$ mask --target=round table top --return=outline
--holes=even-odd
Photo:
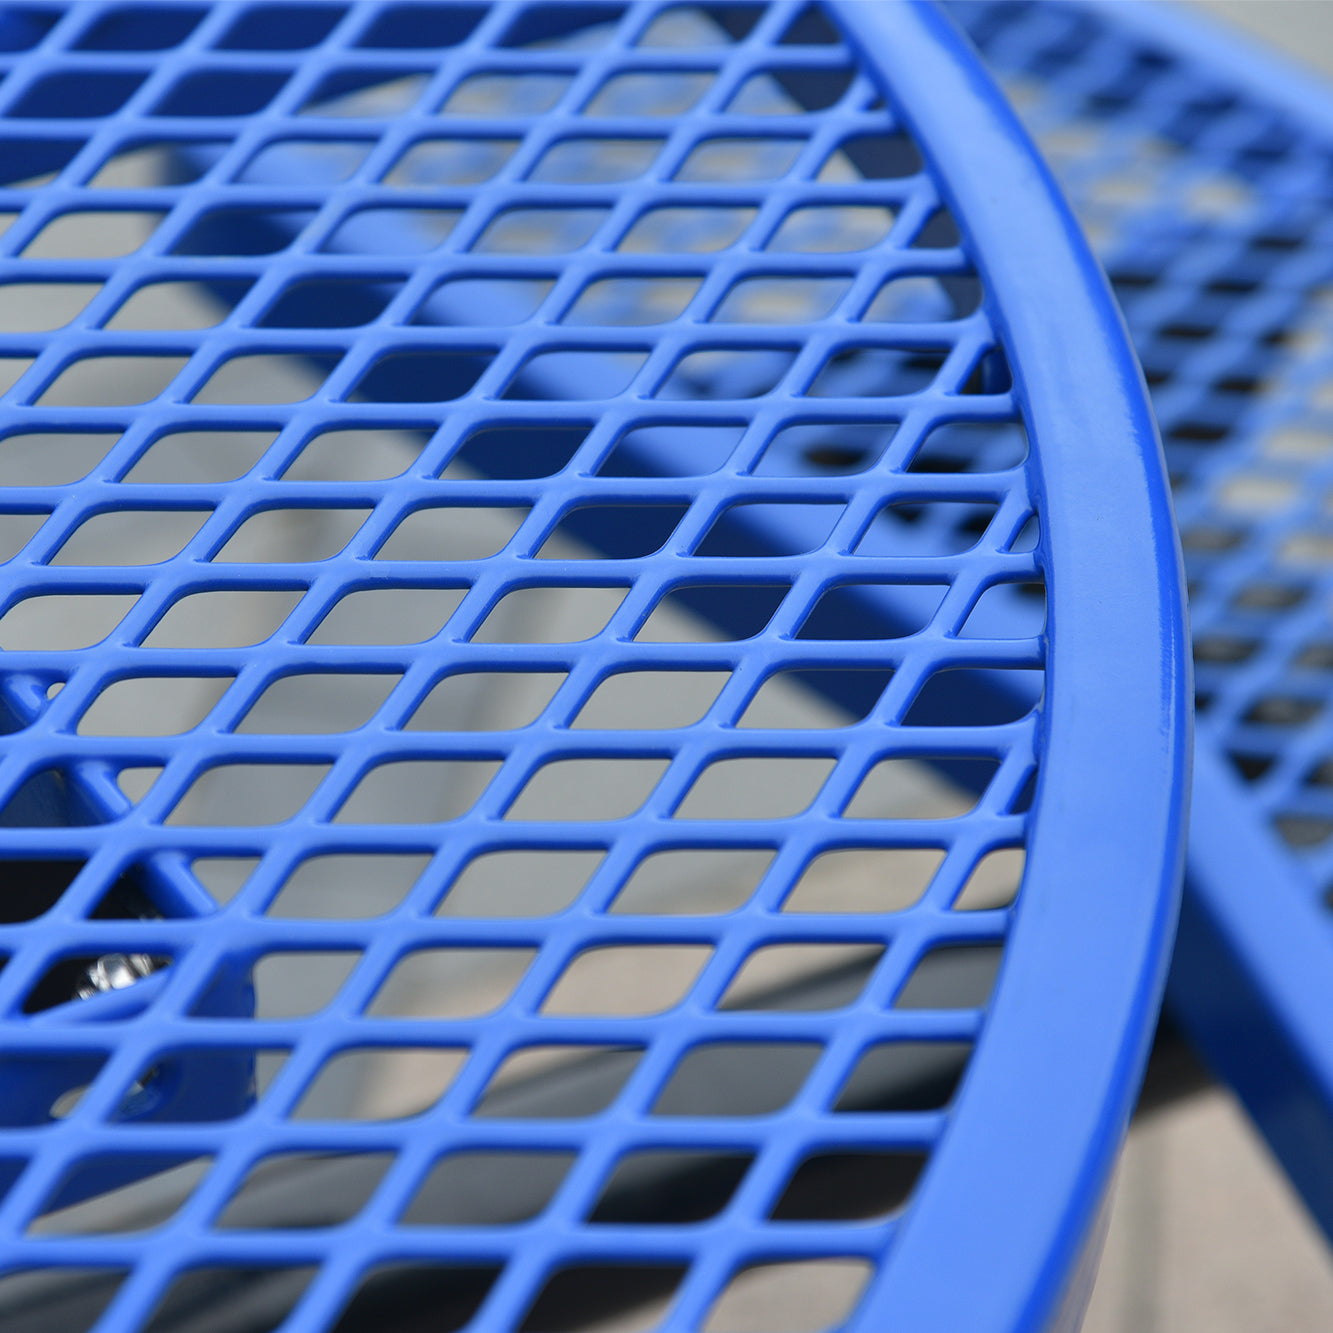
[[[1,937],[1,1309],[61,1308],[113,1331],[187,1329],[200,1310],[232,1327],[350,1331],[427,1309],[435,1327],[548,1330],[626,1310],[673,1327],[1040,1329],[1079,1312],[1098,1215],[1153,1029],[1174,923],[1188,767],[1188,668],[1178,553],[1154,427],[1108,287],[1029,141],[950,23],[925,4],[84,5],[27,8],[2,22],[0,355],[12,385],[0,403],[0,532],[10,544],[0,615],[0,844],[17,884]]]

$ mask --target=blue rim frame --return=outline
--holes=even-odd
[[[1091,1234],[1133,1104],[1155,1022],[1175,920],[1190,772],[1192,668],[1188,651],[1180,558],[1160,451],[1140,372],[1108,285],[1065,201],[1007,103],[941,12],[917,2],[896,6],[838,4],[837,18],[896,94],[896,108],[934,163],[994,305],[1035,442],[1044,507],[1052,665],[1048,668],[1046,743],[1023,898],[987,1024],[959,1110],[928,1184],[856,1326],[955,1329],[974,1326],[979,1291],[994,1303],[996,1328],[1046,1328]],[[1125,703],[1159,716],[1161,729],[1150,739],[1103,725]],[[968,1279],[942,1290],[926,1277],[942,1243]],[[1035,201],[1020,208],[991,187],[992,174],[1024,181]],[[1030,1090],[1055,1067],[1067,1074],[1036,1100]],[[1117,455],[1132,438],[1139,466],[1132,475]],[[1098,361],[1111,363],[1105,380],[1082,370]],[[1151,635],[1134,627],[1148,606]],[[1085,1020],[1096,1005],[1097,1031]]]

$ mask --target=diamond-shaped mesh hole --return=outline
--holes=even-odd
[[[198,1157],[183,1161],[180,1154],[153,1153],[137,1155],[131,1160],[110,1153],[85,1157],[65,1173],[27,1229],[30,1235],[124,1235],[146,1231],[168,1221],[211,1167],[212,1157]],[[130,1183],[116,1187],[116,1182],[130,1176]],[[131,1178],[142,1171],[144,1179]]]
[[[607,349],[568,350],[539,353],[526,361],[503,395],[508,399],[565,401],[602,399],[619,396],[629,389],[647,359],[647,351]]]
[[[860,1058],[841,1090],[833,1108],[835,1112],[916,1112],[942,1109],[952,1099],[971,1055],[972,1046],[965,1042],[912,1041],[882,1043],[870,1046]]]
[[[647,172],[665,142],[659,139],[603,138],[581,137],[561,140],[547,151],[529,175],[536,182],[576,184],[619,183],[635,179]]]
[[[929,624],[939,609],[948,588],[937,584],[893,585],[867,581],[842,583],[823,593],[801,624],[797,637],[803,640],[843,640],[860,641],[901,638],[918,632]],[[892,605],[886,603],[891,592]]]
[[[761,1327],[774,1333],[816,1333],[840,1326],[854,1309],[874,1269],[870,1262],[862,1258],[823,1258],[751,1265],[736,1273],[711,1310],[704,1326],[705,1333],[741,1333]]]
[[[22,1009],[25,1014],[39,1013],[69,1002],[83,999],[96,990],[118,990],[133,986],[144,977],[169,965],[171,958],[130,949],[101,955],[76,955],[62,958],[48,967],[24,998]]]
[[[756,476],[846,475],[864,471],[878,462],[896,432],[897,423],[861,424],[813,422],[787,427],[779,431],[765,450],[755,468]]]
[[[213,558],[217,564],[288,564],[331,559],[354,538],[369,514],[368,509],[264,509],[248,517],[227,540]]]
[[[252,156],[236,177],[238,183],[271,184],[299,173],[310,185],[333,185],[349,179],[364,161],[374,144],[368,140],[341,140],[285,138],[268,143]]]
[[[535,956],[535,949],[497,949],[469,947],[417,949],[403,956],[395,965],[364,1012],[371,1017],[438,1019],[472,1017],[494,1011],[505,1003]]]
[[[564,319],[565,323],[578,325],[629,326],[662,324],[675,319],[684,311],[700,285],[701,279],[674,276],[654,277],[635,276],[600,279],[587,286]]]
[[[795,913],[879,913],[905,910],[915,904],[927,890],[944,859],[944,851],[937,848],[887,848],[869,846],[836,849],[819,854],[810,862],[783,903],[783,911]]]
[[[62,544],[50,561],[56,566],[128,566],[157,564],[175,556],[193,539],[209,516],[210,511],[190,510],[139,510],[124,508],[94,515],[81,524]]]
[[[194,393],[192,401],[201,404],[283,404],[303,401],[315,394],[324,378],[337,364],[337,356],[307,355],[292,353],[243,353],[224,360]]]
[[[325,1120],[390,1121],[414,1117],[430,1109],[444,1095],[465,1060],[467,1051],[445,1046],[361,1046],[336,1052],[322,1067],[291,1114],[298,1121]]]
[[[739,240],[755,217],[758,210],[747,206],[705,207],[669,206],[646,210],[625,235],[618,248],[629,253],[714,253],[728,248]]]
[[[333,1001],[359,960],[360,953],[349,950],[316,950],[302,951],[284,950],[267,953],[253,965],[252,974],[256,1000],[255,1015],[259,1019],[301,1017],[316,1013]]]
[[[797,207],[786,216],[767,246],[770,251],[792,253],[849,253],[867,250],[877,245],[889,235],[894,221],[894,211],[884,206],[842,204]]]
[[[794,165],[805,143],[804,139],[771,137],[747,138],[738,136],[711,138],[703,141],[693,150],[677,172],[676,179],[685,182],[699,182],[756,183],[777,181],[787,174]]]
[[[892,678],[892,669],[885,668],[838,668],[780,671],[765,679],[737,724],[744,728],[796,729],[809,728],[825,729],[862,720],[872,711]],[[830,717],[827,710],[793,707],[793,693],[813,691],[822,698],[835,702],[839,715]]]
[[[856,548],[857,554],[883,556],[899,548],[902,526],[918,527],[932,535],[932,548],[940,555],[956,555],[972,549],[985,534],[997,510],[995,505],[979,505],[962,502],[928,500],[921,502],[895,502],[884,507]]]
[[[960,1009],[984,1007],[988,1002],[1002,956],[1002,946],[994,944],[978,944],[937,947],[928,952],[919,962],[897,997],[896,1007],[900,1009]]]
[[[335,821],[342,824],[395,824],[434,823],[458,818],[471,808],[500,766],[499,762],[491,760],[416,759],[384,762],[370,769],[339,809]]]
[[[433,1333],[455,1333],[471,1322],[500,1273],[500,1268],[495,1265],[403,1261],[378,1264],[368,1270],[345,1307],[334,1329],[336,1333],[351,1333],[374,1325],[384,1317],[385,1310],[429,1310]]]
[[[257,1266],[232,1264],[189,1268],[175,1277],[144,1326],[144,1333],[168,1333],[195,1317],[200,1310],[211,1310],[224,1303],[233,1292],[244,1292],[247,1299],[279,1324],[294,1309],[317,1270],[311,1266]]]
[[[63,327],[72,321],[101,289],[101,284],[84,282],[42,282],[32,283],[13,282],[0,285],[0,333],[46,331]]]
[[[424,72],[387,69],[347,67],[334,71],[322,80],[311,97],[301,106],[299,114],[318,117],[394,118],[412,109],[429,83],[429,75]]]
[[[744,905],[752,896],[772,862],[774,854],[770,849],[712,848],[675,848],[650,854],[639,863],[608,910],[618,914],[668,915],[714,915],[732,911]]]
[[[775,1221],[805,1222],[864,1221],[901,1210],[909,1200],[927,1159],[925,1152],[866,1150],[821,1152],[807,1157],[793,1174],[769,1216]]]
[[[654,671],[615,673],[600,684],[579,712],[573,725],[578,728],[609,729],[663,729],[688,726],[700,720],[709,709],[730,675],[726,672]]]
[[[565,254],[580,249],[589,241],[609,213],[605,208],[556,207],[544,208],[510,208],[499,213],[471,248],[478,253],[549,255]]]
[[[592,554],[614,559],[638,559],[656,552],[667,543],[689,506],[683,504],[629,504],[625,505],[586,505],[569,511],[538,552],[540,558],[567,559],[570,539],[590,544]]]
[[[760,820],[789,818],[809,808],[818,795],[836,762],[833,758],[805,755],[770,755],[762,757],[740,757],[717,760],[707,766],[692,786],[676,810],[676,817],[682,819],[725,820]]]
[[[713,473],[727,461],[744,432],[744,426],[729,424],[714,425],[691,422],[646,427],[626,432],[598,470],[602,476],[639,476],[651,466],[654,476],[700,476]],[[668,443],[670,451],[658,459],[658,450]]]
[[[375,715],[400,677],[388,674],[319,672],[283,676],[265,689],[247,711],[236,729],[238,734],[328,734],[349,731],[362,726]]]
[[[301,861],[287,877],[267,908],[267,916],[283,919],[320,918],[339,920],[362,920],[381,916],[397,907],[411,890],[431,860],[429,853],[407,852],[332,853],[313,856]]]
[[[113,433],[87,432],[42,432],[9,435],[0,440],[0,486],[31,486],[62,485],[80,479],[100,463],[119,436]]]
[[[440,284],[424,301],[410,320],[415,325],[452,327],[457,325],[482,326],[510,326],[524,322],[537,312],[553,286],[553,280],[541,278],[482,277],[453,279]]]
[[[339,599],[311,633],[309,639],[310,644],[364,645],[420,643],[437,635],[464,598],[466,589],[422,586],[379,586],[350,592]]]
[[[962,817],[975,808],[982,792],[1000,766],[994,759],[953,754],[923,754],[907,758],[891,758],[878,761],[868,772],[843,812],[845,818],[858,819],[912,818],[947,819]],[[934,764],[948,779],[924,780],[926,763]]]
[[[440,109],[440,114],[464,117],[522,117],[537,116],[552,109],[571,81],[568,75],[533,71],[529,73],[476,73],[465,78],[453,89]]]
[[[719,1009],[728,1011],[815,1012],[843,1008],[856,1002],[885,951],[882,945],[855,943],[814,943],[766,945],[749,954],[718,1003]]]
[[[290,1153],[272,1153],[261,1158],[248,1172],[213,1224],[220,1230],[251,1229],[303,1229],[341,1225],[353,1219],[370,1200],[394,1157],[384,1152],[344,1153]]]
[[[846,349],[834,355],[819,372],[807,393],[814,397],[893,397],[917,394],[931,386],[944,363],[946,353],[942,350],[903,350],[868,345]]]
[[[499,918],[543,916],[562,911],[577,899],[604,858],[604,850],[517,849],[489,852],[471,860],[448,889],[437,910],[437,915],[451,917],[494,917]]]
[[[250,646],[269,639],[287,618],[300,599],[300,592],[294,590],[228,589],[190,593],[174,602],[157,622],[144,641],[144,646],[164,648],[213,648]]]
[[[584,1325],[586,1321],[616,1318],[616,1327],[627,1333],[643,1333],[659,1324],[686,1272],[684,1264],[572,1264],[556,1270],[539,1292],[519,1328],[519,1333],[564,1333]]]
[[[525,509],[472,506],[437,506],[414,510],[402,519],[375,553],[376,560],[470,560],[486,558],[499,552],[512,539],[529,512]]]
[[[508,820],[578,822],[623,819],[641,808],[666,770],[669,761],[665,759],[608,757],[554,760],[540,766],[505,813]]]
[[[751,638],[765,630],[790,588],[788,583],[758,583],[736,584],[700,582],[680,585],[661,599],[636,635],[639,641],[658,642],[725,641]]]
[[[490,349],[421,350],[404,350],[388,353],[378,358],[362,375],[351,392],[354,398],[362,401],[400,403],[435,403],[454,400],[468,394],[485,370],[494,352]]]
[[[172,253],[190,256],[241,257],[270,255],[286,249],[315,215],[314,209],[235,206],[207,210],[198,217],[173,247]]]
[[[946,667],[932,674],[921,687],[903,719],[903,725],[924,726],[1004,725],[1027,715],[1039,700],[1045,673],[1034,669],[953,668]]]
[[[740,41],[749,34],[763,12],[756,6],[729,4],[692,5],[682,4],[672,6],[654,17],[640,36],[638,45],[646,48],[717,47]]]
[[[379,10],[356,42],[359,47],[371,49],[403,49],[444,48],[458,45],[468,37],[486,12],[483,6],[468,4],[428,4],[412,3],[387,5]]]
[[[408,188],[469,185],[479,184],[492,178],[504,167],[520,142],[511,138],[433,138],[418,140],[406,149],[383,178],[386,185]]]
[[[326,763],[231,763],[214,765],[203,772],[177,802],[166,822],[172,825],[207,826],[267,826],[286,821],[299,813],[330,768]]]
[[[226,117],[250,115],[263,110],[282,88],[290,75],[280,70],[215,68],[194,70],[178,80],[154,107],[154,114],[162,116],[189,117]]]
[[[727,111],[745,115],[797,115],[832,107],[841,100],[853,82],[854,70],[847,68],[785,66],[779,69],[758,72],[749,77],[728,105]]]
[[[944,473],[1006,470],[1018,466],[1027,456],[1028,449],[1025,431],[1019,423],[949,423],[931,430],[914,454],[909,471],[921,473]]]
[[[751,557],[756,554],[779,556],[801,555],[816,550],[828,541],[843,511],[839,503],[794,503],[740,502],[725,509],[698,544],[694,554],[705,557]]]
[[[684,1054],[653,1106],[653,1114],[661,1116],[699,1116],[738,1117],[768,1115],[782,1109],[796,1096],[823,1049],[815,1043],[793,1042],[718,1042],[697,1045]]]
[[[165,331],[206,329],[217,326],[247,293],[251,285],[248,281],[231,281],[223,279],[212,283],[206,290],[201,284],[182,281],[149,282],[137,288],[106,323],[108,329],[150,330]]]
[[[0,620],[0,648],[11,650],[67,651],[90,647],[107,637],[136,603],[138,594],[40,594],[22,599],[9,609]]]
[[[713,321],[724,323],[788,325],[815,322],[829,315],[850,286],[850,279],[843,277],[800,277],[766,276],[743,279],[732,287],[712,317]]]
[[[753,1160],[753,1153],[716,1151],[649,1150],[627,1154],[617,1164],[588,1218],[589,1223],[677,1225],[701,1222],[717,1215],[727,1206]]]
[[[610,117],[629,116],[673,117],[686,112],[697,103],[714,81],[715,75],[709,71],[702,70],[697,72],[679,71],[645,71],[614,74],[605,82],[584,109],[585,115]]]
[[[611,945],[585,950],[573,960],[548,995],[542,1007],[544,1013],[557,1014],[640,1016],[661,1013],[675,1007],[689,992],[713,951],[709,946],[673,945],[649,946]]]
[[[140,87],[147,77],[147,72],[103,70],[95,68],[59,71],[38,77],[6,111],[13,118],[85,118],[109,116],[120,110]]]
[[[189,357],[168,355],[94,355],[71,362],[46,388],[37,402],[42,406],[124,406],[144,404],[158,397],[186,364]]]
[[[257,323],[258,328],[349,328],[367,324],[378,318],[402,284],[398,279],[325,278],[299,281],[286,287]]]
[[[431,1168],[398,1221],[401,1226],[471,1226],[504,1225],[528,1220],[541,1214],[553,1198],[574,1160],[574,1154],[564,1152],[480,1150],[454,1153],[440,1158]]]
[[[283,479],[289,481],[378,480],[400,475],[420,452],[424,439],[421,433],[408,430],[383,430],[353,427],[328,430],[317,433],[283,472]]]
[[[518,479],[541,478],[557,473],[567,466],[586,437],[589,427],[575,424],[533,426],[518,424],[497,429],[482,429],[469,435],[461,448],[459,459],[469,461],[488,476],[498,479]]]
[[[233,677],[169,676],[138,676],[114,682],[101,691],[79,719],[77,730],[80,735],[108,736],[177,735],[192,729],[205,719],[231,683]]]
[[[953,904],[955,910],[993,910],[1010,906],[1017,895],[1025,864],[1026,853],[1023,847],[1009,847],[989,852],[978,861]]]
[[[429,692],[404,725],[407,731],[502,731],[529,725],[542,713],[566,677],[562,672],[478,672],[456,672],[446,677]]]
[[[505,1058],[472,1112],[477,1118],[517,1118],[570,1119],[596,1115],[611,1106],[642,1057],[642,1047],[546,1044],[522,1047]]]
[[[456,208],[390,206],[355,209],[331,234],[320,248],[329,253],[383,254],[387,256],[420,255],[434,251],[451,235],[463,212]]]
[[[126,481],[155,484],[181,484],[227,482],[242,476],[256,464],[276,438],[276,430],[223,430],[219,431],[181,431],[164,434],[144,452],[125,476]]]
[[[244,51],[304,50],[319,44],[328,36],[346,11],[344,6],[315,3],[303,0],[297,4],[275,4],[243,12],[237,16],[216,44],[217,49]]]
[[[472,637],[475,643],[547,643],[576,642],[591,638],[604,629],[624,599],[627,589],[623,587],[588,587],[549,585],[515,590],[501,598]]]
[[[664,400],[728,399],[750,399],[764,396],[776,389],[796,359],[796,350],[784,348],[714,349],[689,352],[679,360],[667,379],[658,390],[657,397]]]

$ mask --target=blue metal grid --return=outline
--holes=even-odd
[[[1188,574],[1200,720],[1187,897],[1168,1001],[1216,1072],[1236,1088],[1326,1231],[1333,1233],[1333,1059],[1330,892],[1333,887],[1333,798],[1328,757],[1333,751],[1330,519],[1330,243],[1333,100],[1319,80],[1166,6],[1001,5],[957,6],[984,53],[1005,78],[1100,251],[1144,365],[1164,439]]]
[[[810,1264],[855,1278],[823,1323],[1033,1329],[1080,1303],[1076,1276],[1141,1069],[1166,959],[1185,785],[1183,635],[1164,485],[1136,371],[1102,281],[1004,106],[931,10],[850,6],[830,18],[798,5],[646,5],[25,6],[4,15],[2,281],[95,287],[83,310],[54,330],[3,334],[15,381],[0,406],[3,441],[107,439],[86,470],[3,491],[20,547],[4,568],[0,843],[19,891],[4,927],[1,1257],[13,1310],[53,1308],[105,1330],[168,1329],[234,1301],[291,1331],[356,1327],[405,1290],[449,1327],[553,1328],[570,1287],[587,1302],[669,1294],[673,1328],[719,1321],[744,1282]],[[935,855],[940,867],[899,910],[791,910],[803,874],[821,855],[850,849]],[[741,905],[617,908],[649,858],[684,851],[765,852],[772,862]],[[429,862],[383,915],[279,913],[281,894],[320,857],[370,854]],[[375,1005],[396,968],[450,949],[512,966],[503,993],[454,1016],[384,1015]],[[589,854],[596,867],[561,910],[450,912],[467,872],[486,857],[529,852],[542,879],[561,856]],[[643,672],[714,673],[724,684],[698,721],[651,731],[579,725],[608,682]],[[539,715],[512,729],[413,726],[441,682],[484,672],[558,678]],[[371,715],[338,735],[253,725],[275,686],[372,674],[392,681]],[[102,735],[83,723],[116,686],[214,680],[217,702],[180,733]],[[319,1223],[231,1212],[264,1172],[289,1197],[313,1178],[273,1172],[299,1158],[370,1173],[354,1209]],[[743,995],[746,965],[780,947],[852,950],[858,960],[835,1001]],[[722,1164],[733,1180],[707,1215],[626,1214],[616,1190],[651,1166]],[[140,481],[154,451],[192,431],[273,437],[242,478]],[[252,1016],[258,969],[317,952],[353,958],[346,981],[308,1016]],[[310,480],[301,463],[334,430],[413,431],[420,447],[395,476]],[[646,1013],[615,989],[592,1007],[559,999],[578,967],[621,953],[635,970],[692,958],[694,973]],[[424,515],[446,532],[483,508],[514,516],[501,547],[447,559],[400,559],[393,542]],[[125,256],[42,257],[64,218],[152,214],[148,239]],[[129,300],[170,281],[207,286],[226,312],[205,328],[124,328]],[[841,726],[747,726],[763,686],[785,671],[844,706]],[[64,1211],[193,1163],[203,1176],[148,1225]],[[589,594],[602,613],[582,637],[542,642],[503,609],[530,592]],[[235,560],[243,527],[316,519],[342,535],[320,558]],[[896,815],[871,789],[904,762],[924,759],[950,781],[947,818]],[[180,640],[181,608],[208,594],[270,595],[281,609],[256,641],[224,643],[210,602]],[[863,1110],[851,1091],[869,1063],[934,1055],[948,1077]],[[1005,848],[1028,854],[1017,907],[954,908],[984,857]],[[109,516],[176,537],[147,564],[97,564],[98,523]],[[457,1169],[491,1193],[507,1162],[540,1197],[524,1211],[457,1215]],[[859,1212],[807,1187],[836,1170],[898,1180],[892,1207]],[[735,810],[733,794],[776,768],[811,776],[807,796],[791,809]],[[721,638],[659,642],[647,625],[665,599],[712,616]],[[602,803],[564,819],[523,817],[539,785],[573,797],[595,769]],[[999,981],[940,1000],[931,973],[1003,952]],[[306,394],[259,403],[266,355],[319,378]],[[333,1114],[314,1091],[356,1058],[371,1094]],[[120,164],[164,144],[176,184],[124,185]],[[409,604],[436,617],[416,634],[377,632],[374,611]],[[205,865],[254,867],[229,900],[208,890]],[[247,819],[209,820],[208,789],[231,783]],[[400,1068],[419,1105],[377,1108],[374,1092]],[[692,106],[662,105],[671,87],[699,88]],[[139,373],[156,367],[163,385],[136,397]]]

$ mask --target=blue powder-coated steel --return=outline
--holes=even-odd
[[[1333,1235],[1333,948],[1327,899],[1333,878],[1330,687],[1329,398],[1330,171],[1333,166],[1333,97],[1317,78],[1170,5],[961,5],[955,10],[1012,89],[1101,251],[1146,370],[1164,439],[1189,578],[1200,718],[1187,894],[1167,1002],[1216,1073],[1235,1088],[1326,1232]]]
[[[354,1329],[407,1299],[444,1328],[562,1327],[558,1304],[670,1296],[667,1327],[699,1328],[761,1278],[859,1278],[828,1320],[856,1327],[1032,1330],[1077,1320],[1102,1196],[1146,1056],[1173,926],[1188,764],[1187,661],[1175,539],[1143,385],[1103,278],[1017,122],[945,20],[923,5],[366,5],[26,5],[4,15],[1,283],[89,284],[88,304],[56,329],[0,334],[15,382],[0,404],[0,439],[108,437],[84,471],[0,491],[20,545],[4,568],[0,847],[22,892],[2,927],[0,1309],[93,1312],[99,1331],[188,1327],[192,1311],[300,1330]],[[330,855],[415,855],[427,864],[395,907],[288,914],[278,904],[301,873]],[[376,1008],[399,964],[450,950],[522,962],[502,993],[446,1014]],[[772,861],[742,902],[622,906],[651,856],[763,851]],[[710,673],[723,684],[698,721],[652,729],[586,723],[605,684],[636,672]],[[257,725],[266,694],[292,675],[343,680],[371,672],[392,681],[371,715],[334,734]],[[442,680],[545,672],[559,687],[524,726],[419,723]],[[591,877],[560,907],[455,906],[484,858],[527,851],[539,881],[561,857],[591,853]],[[338,1217],[285,1221],[311,1176],[295,1174],[270,1213],[235,1219],[255,1175],[296,1157],[381,1172]],[[685,1171],[725,1158],[741,1173],[709,1212],[627,1213],[614,1182],[649,1155]],[[556,1177],[534,1207],[422,1222],[418,1207],[441,1169],[467,1158],[496,1197],[502,1164]],[[215,680],[206,716],[173,734],[87,723],[117,685]],[[746,969],[779,947],[852,951],[861,970],[834,1003],[745,991]],[[200,430],[273,437],[240,477],[167,482],[150,468],[163,443]],[[342,481],[301,470],[330,430],[411,431],[417,443],[397,474]],[[294,1017],[252,1009],[262,966],[339,951],[355,964],[335,993]],[[863,1107],[849,1091],[870,1055],[963,1055],[963,1083]],[[145,241],[123,257],[49,255],[61,218],[78,211],[151,213]],[[818,858],[848,849],[887,856],[881,904],[796,901]],[[133,326],[125,303],[153,283],[205,286],[221,300],[214,327]],[[63,1209],[187,1163],[207,1169],[148,1222]],[[344,518],[336,549],[236,560],[241,526],[278,511],[289,528]],[[807,1187],[812,1169],[869,1172],[925,1170],[890,1206],[859,1212]],[[513,516],[499,548],[406,559],[399,538],[426,515],[443,542],[481,508]],[[600,620],[561,640],[501,606],[526,591],[600,595]],[[238,643],[211,609],[172,633],[190,599],[211,592],[287,595],[273,623]],[[98,564],[95,523],[108,514],[184,532],[150,563]],[[753,711],[767,682],[785,671],[843,708],[833,721],[775,724]],[[922,1000],[921,977],[986,948],[1004,954],[993,992]],[[951,780],[944,810],[874,796],[877,773],[920,759]],[[964,911],[983,858],[1005,848],[1027,853],[1019,897]],[[788,1085],[762,1105],[707,1100],[739,1079],[777,1053]],[[814,775],[801,801],[756,810],[732,799],[773,772]],[[315,1096],[340,1057],[375,1055],[360,1102]],[[696,960],[674,995],[645,1006],[634,986],[661,958]],[[623,986],[570,1000],[579,967],[621,956],[630,968]],[[942,864],[909,902],[892,900],[895,867],[933,849]],[[128,183],[123,164],[146,145],[164,149],[173,184]],[[714,621],[707,636],[649,632],[665,600]],[[436,614],[412,634],[346,609],[402,604]],[[235,897],[210,892],[205,868],[229,860],[249,871]],[[615,1087],[574,1111],[556,1097],[611,1070]],[[264,354],[312,382],[274,402]],[[134,961],[146,977],[98,992],[85,977]],[[244,816],[208,817],[230,773]],[[510,1074],[524,1052],[551,1056],[546,1075]],[[136,399],[129,386],[157,366],[162,386]],[[35,907],[30,884],[69,881]]]

